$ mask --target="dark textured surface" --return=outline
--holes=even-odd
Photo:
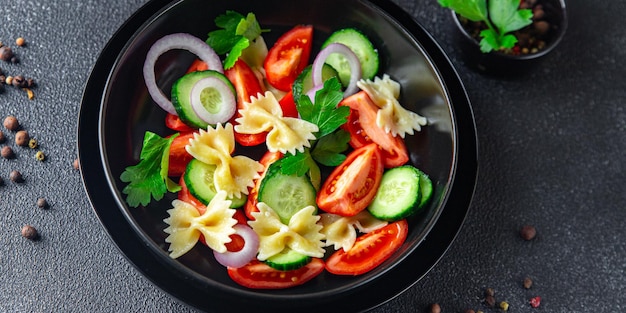
[[[570,27],[559,47],[528,75],[511,79],[498,79],[467,70],[455,41],[451,15],[432,1],[396,1],[432,34],[458,69],[473,104],[479,139],[480,172],[476,193],[467,220],[449,251],[427,276],[398,297],[377,308],[372,312],[422,312],[433,302],[440,303],[444,312],[462,312],[467,308],[489,312],[498,312],[482,305],[483,291],[487,286],[496,290],[496,299],[510,302],[510,312],[626,312],[626,229],[626,176],[624,167],[626,146],[626,62],[626,36],[617,20],[626,9],[626,1],[568,1]],[[6,183],[0,187],[0,312],[194,312],[158,289],[136,271],[116,249],[90,207],[78,172],[71,167],[76,154],[76,129],[82,89],[99,52],[121,24],[146,0],[80,1],[11,0],[0,5],[0,41],[12,46],[22,62],[16,66],[0,62],[4,73],[36,78],[35,100],[28,100],[25,93],[9,87],[0,97],[0,117],[15,114],[49,158],[43,163],[34,159],[36,150],[14,147],[18,158],[11,160],[0,159],[0,176]],[[32,224],[41,232],[41,240],[32,242],[19,236],[23,224]],[[517,233],[524,223],[537,226],[537,239],[526,243]],[[27,181],[19,185],[9,181],[9,171],[19,169]],[[47,197],[51,207],[45,211],[36,206],[37,197]],[[530,290],[522,289],[521,282],[526,275],[536,282]],[[531,309],[528,298],[542,296],[541,308]],[[14,40],[21,35],[28,41],[25,47],[15,47]],[[14,134],[0,127],[7,137],[11,146]]]

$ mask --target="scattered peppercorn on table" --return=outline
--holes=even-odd
[[[568,1],[569,26],[564,40],[537,68],[516,77],[495,77],[473,71],[464,64],[450,13],[435,1],[393,0],[432,34],[449,56],[464,83],[473,106],[479,141],[479,174],[475,195],[464,225],[446,254],[424,278],[392,300],[375,308],[371,312],[621,312],[626,310],[626,247],[626,191],[625,187],[626,111],[626,68],[624,47],[626,43],[619,24],[614,23],[626,9],[626,0],[604,2],[577,0]],[[13,0],[0,5],[0,117],[3,122],[0,131],[0,312],[196,312],[157,288],[128,262],[108,237],[88,201],[77,165],[77,124],[83,88],[102,48],[127,18],[148,1],[142,0],[78,1]]]

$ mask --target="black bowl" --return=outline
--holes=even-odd
[[[194,0],[176,1],[156,0],[148,3],[129,19],[114,36],[99,57],[84,92],[80,115],[78,139],[81,166],[85,187],[95,211],[110,236],[122,252],[136,268],[156,285],[183,302],[200,309],[219,312],[242,311],[251,308],[279,312],[313,312],[332,305],[333,309],[353,311],[365,310],[381,304],[408,288],[427,273],[444,253],[455,237],[466,215],[474,190],[477,172],[477,143],[472,111],[464,88],[449,60],[428,33],[405,12],[388,0],[360,1],[354,0],[342,1],[322,0],[298,2],[270,1],[214,1]],[[403,85],[401,101],[410,109],[428,117],[431,123],[419,133],[406,139],[410,152],[410,162],[429,174],[434,183],[434,198],[422,213],[409,218],[410,232],[403,247],[383,264],[369,273],[355,277],[342,277],[324,273],[304,285],[284,290],[252,290],[239,286],[229,278],[225,269],[216,262],[208,249],[200,245],[179,259],[174,260],[168,257],[164,219],[175,195],[171,194],[147,207],[129,208],[121,191],[125,186],[119,178],[125,167],[137,164],[144,132],[148,130],[163,135],[171,134],[164,126],[165,113],[151,101],[142,78],[142,64],[147,51],[155,40],[170,33],[185,32],[204,38],[214,27],[214,18],[228,9],[243,13],[254,12],[263,27],[273,31],[263,36],[271,44],[281,33],[297,24],[311,24],[315,26],[314,47],[317,51],[325,37],[335,30],[350,26],[359,28],[374,42],[381,55],[381,71],[389,74]],[[155,71],[165,91],[183,73],[194,57],[190,53],[179,51],[162,56]]]

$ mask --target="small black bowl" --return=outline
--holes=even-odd
[[[526,73],[530,71],[540,64],[544,57],[555,49],[563,37],[567,29],[568,21],[565,0],[538,0],[537,2],[541,4],[545,13],[542,19],[550,22],[550,27],[544,37],[545,47],[533,53],[523,54],[511,54],[498,51],[492,51],[488,53],[483,53],[480,49],[479,41],[469,33],[463,22],[463,18],[459,16],[452,10],[452,14],[455,25],[458,30],[456,37],[461,48],[463,60],[467,66],[479,72],[501,76],[512,76]]]
[[[78,134],[79,156],[85,188],[95,212],[111,238],[132,264],[157,286],[181,301],[202,310],[218,312],[317,312],[327,309],[357,312],[377,306],[404,291],[427,273],[441,257],[453,240],[464,220],[475,188],[477,172],[477,140],[472,110],[464,88],[449,60],[429,34],[398,6],[387,0],[366,0],[259,1],[153,0],[136,12],[116,33],[99,56],[84,91],[79,120]],[[380,69],[402,84],[401,102],[414,111],[428,117],[431,123],[416,135],[407,137],[406,142],[410,152],[410,162],[429,174],[434,184],[434,197],[423,212],[410,218],[408,238],[401,248],[383,264],[371,272],[355,277],[343,277],[324,273],[304,285],[284,290],[253,290],[242,287],[230,279],[225,268],[217,263],[209,249],[200,244],[183,256],[175,260],[168,257],[164,219],[176,194],[171,194],[145,207],[131,208],[125,203],[124,186],[119,177],[126,167],[137,164],[144,134],[148,130],[164,136],[173,133],[164,126],[165,112],[153,103],[143,82],[142,67],[147,51],[155,41],[167,34],[183,32],[205,39],[208,32],[215,29],[214,19],[229,9],[245,14],[254,12],[262,27],[272,29],[263,37],[270,45],[285,31],[298,24],[311,24],[315,27],[314,42],[315,53],[331,32],[346,27],[358,27],[374,42],[381,55]],[[160,59],[155,69],[161,88],[167,90],[175,79],[183,74],[195,56],[183,51],[171,51]]]

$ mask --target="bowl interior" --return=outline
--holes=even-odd
[[[248,299],[272,298],[278,300],[311,299],[333,299],[362,288],[390,270],[418,247],[432,228],[446,203],[454,176],[457,153],[456,123],[446,84],[428,53],[414,35],[378,6],[368,2],[352,0],[346,1],[319,0],[313,1],[220,1],[186,0],[168,5],[143,24],[132,36],[118,57],[107,81],[99,118],[99,142],[106,175],[119,207],[110,210],[119,209],[152,252],[155,259],[190,284],[209,290],[220,290],[227,295],[244,296]],[[118,179],[126,167],[137,164],[144,134],[148,130],[164,136],[174,133],[164,126],[165,112],[153,103],[143,82],[142,69],[144,58],[152,43],[164,35],[180,32],[190,33],[204,40],[210,30],[215,30],[214,18],[227,10],[233,10],[243,14],[253,11],[263,28],[272,29],[264,37],[269,46],[285,31],[298,24],[314,24],[314,51],[318,51],[325,38],[334,31],[346,27],[355,27],[363,31],[373,42],[380,54],[380,73],[387,73],[402,85],[400,102],[409,109],[429,118],[430,125],[405,140],[410,151],[410,162],[428,174],[434,183],[434,196],[428,207],[419,214],[409,218],[410,232],[404,246],[381,266],[369,273],[356,277],[341,277],[324,273],[314,280],[296,288],[268,291],[248,290],[234,283],[228,276],[225,268],[215,262],[209,249],[199,245],[176,261],[168,257],[164,219],[175,195],[170,193],[165,198],[146,207],[130,208],[124,203],[125,195],[121,192],[126,185]],[[162,89],[167,95],[173,82],[184,73],[195,57],[186,51],[170,51],[160,58],[156,68],[157,78]],[[264,152],[261,148],[253,148],[237,152],[259,156]]]

